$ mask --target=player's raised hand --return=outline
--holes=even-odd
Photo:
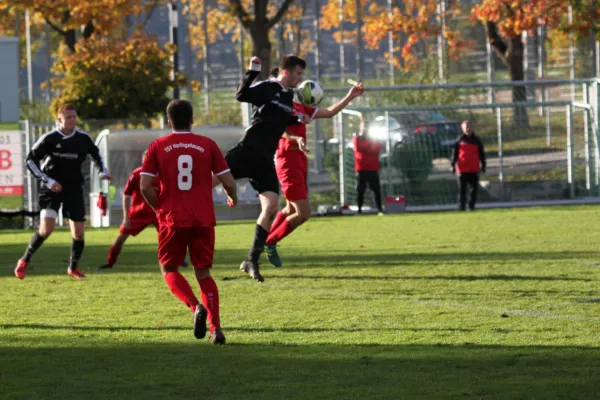
[[[50,186],[51,191],[56,192],[61,192],[62,190],[62,184],[61,186],[58,182],[54,182],[53,184],[52,182],[51,188]]]
[[[352,85],[354,86],[350,89],[349,93],[352,98],[355,98],[363,94],[365,90],[362,82],[361,82],[356,85]]]
[[[258,57],[257,56],[253,56],[250,61],[252,65],[253,64],[262,64],[262,60]]]

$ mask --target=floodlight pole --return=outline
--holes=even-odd
[[[178,19],[177,4],[176,0],[171,0],[170,5],[169,19],[170,27],[170,43],[174,45],[174,50],[172,58],[172,67],[171,78],[173,82],[173,98],[178,100],[179,96],[179,87],[176,81],[177,73],[179,68],[178,61]]]

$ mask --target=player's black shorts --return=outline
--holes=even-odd
[[[55,210],[58,215],[62,203],[63,209],[63,217],[67,218],[75,222],[81,222],[85,221],[85,208],[84,203],[83,190],[81,186],[69,187],[70,188],[63,187],[62,192],[53,192],[44,185],[40,188],[39,197],[39,204],[40,210],[49,209]]]
[[[234,179],[248,178],[253,188],[259,193],[270,192],[279,193],[279,183],[276,172],[274,163],[274,159],[269,159],[252,149],[239,145],[237,145],[228,152],[225,157],[226,160]]]

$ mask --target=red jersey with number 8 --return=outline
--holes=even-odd
[[[150,144],[142,169],[141,175],[160,176],[162,185],[158,200],[157,213],[160,226],[171,227],[189,227],[198,226],[213,227],[216,223],[212,193],[212,173],[219,175],[229,171],[227,164],[218,146],[212,139],[191,133],[178,132],[158,139]]]

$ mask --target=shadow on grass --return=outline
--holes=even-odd
[[[393,266],[420,267],[424,264],[454,264],[506,261],[519,262],[558,261],[577,262],[583,259],[594,260],[600,259],[600,251],[573,251],[553,252],[549,251],[517,252],[455,252],[435,251],[424,253],[390,253],[388,249],[384,254],[365,253],[369,249],[350,249],[346,252],[316,252],[300,255],[296,252],[288,255],[286,249],[282,246],[280,253],[287,268],[299,267],[304,268],[340,267],[349,268],[388,268]],[[147,244],[127,243],[114,269],[97,273],[94,268],[105,263],[108,249],[105,245],[87,245],[79,267],[87,274],[102,274],[134,272],[159,273],[156,251],[156,244]],[[70,245],[48,243],[41,248],[31,261],[31,275],[61,275],[66,274],[70,249]],[[219,248],[215,250],[214,265],[217,271],[237,271],[240,262],[247,257],[247,249],[225,249]],[[563,276],[558,277],[506,275],[498,274],[479,276],[413,277],[414,279],[497,280],[573,280],[584,281],[584,278],[570,278]],[[17,260],[23,253],[25,245],[7,244],[0,247],[0,276],[11,276]],[[263,254],[264,269],[270,268]],[[339,279],[362,279],[350,276]],[[389,278],[391,279],[411,279],[407,278]]]
[[[402,281],[409,280],[435,280],[478,281],[485,281],[489,280],[494,281],[566,281],[591,282],[594,279],[578,278],[542,276],[510,275],[455,275],[413,276],[384,276],[362,275],[348,275],[340,276],[292,274],[288,275],[278,275],[276,279],[308,279],[313,280],[324,279],[347,280],[398,280]]]
[[[373,332],[382,331],[386,332],[390,331],[425,332],[472,332],[474,329],[454,328],[411,328],[397,327],[375,328],[276,328],[258,328],[236,327],[226,327],[226,332],[238,332],[271,333],[277,332],[294,333],[342,332]],[[58,330],[81,331],[106,331],[110,332],[129,331],[187,331],[191,332],[191,326],[152,326],[148,327],[118,326],[73,326],[57,325],[35,324],[0,324],[0,329],[19,329],[42,330]]]
[[[210,399],[416,399],[595,399],[598,394],[598,373],[600,369],[600,348],[528,346],[519,347],[478,345],[473,343],[454,345],[421,345],[333,344],[289,345],[272,343],[246,344],[234,343],[219,347],[191,339],[185,343],[121,343],[108,342],[100,345],[78,341],[76,345],[59,347],[0,347],[0,372],[3,383],[0,387],[0,397],[4,399]]]

